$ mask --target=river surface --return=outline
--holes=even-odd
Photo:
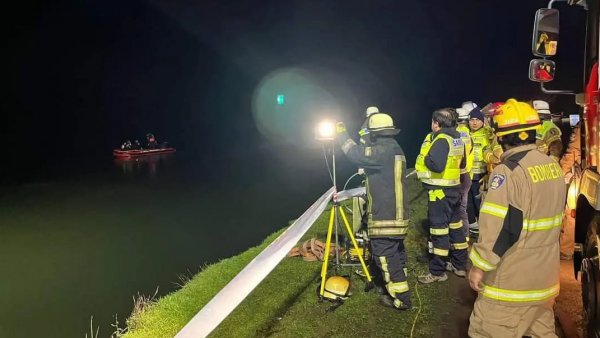
[[[3,187],[0,194],[0,299],[0,337],[83,337],[90,332],[90,320],[93,315],[93,325],[100,328],[99,337],[109,337],[113,330],[110,325],[117,317],[122,327],[132,308],[133,296],[137,294],[152,295],[158,287],[159,296],[175,290],[181,274],[194,274],[205,264],[234,255],[260,243],[265,236],[287,225],[289,220],[297,217],[331,185],[321,151],[309,150],[301,154],[283,149],[273,149],[237,157],[213,159],[179,152],[171,156],[148,158],[137,161],[119,162],[108,157],[66,162],[41,179],[31,179]]]

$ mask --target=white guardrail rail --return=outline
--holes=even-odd
[[[332,198],[336,188],[332,187],[327,191],[315,202],[284,232],[260,253],[192,318],[174,338],[196,338],[208,336],[251,292],[279,263],[297,243],[323,212]],[[339,201],[359,195],[364,195],[364,187],[340,192],[337,197]]]

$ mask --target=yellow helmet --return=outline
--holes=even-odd
[[[524,102],[520,102],[515,99],[509,99],[497,109],[493,117],[494,127],[497,136],[503,136],[508,134],[537,129],[542,125],[538,114],[532,106]]]
[[[367,128],[370,133],[374,133],[377,135],[395,135],[400,131],[395,128],[393,120],[391,116],[387,114],[383,113],[375,113],[370,115],[368,121]]]
[[[332,276],[327,279],[325,283],[324,292],[323,297],[331,300],[342,301],[346,299],[350,296],[350,284],[349,280],[341,276]]]

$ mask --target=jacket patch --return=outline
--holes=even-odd
[[[496,174],[492,179],[490,184],[490,188],[493,190],[495,190],[502,186],[505,181],[506,177],[505,176],[500,174]]]
[[[454,147],[457,147],[463,145],[463,143],[461,139],[453,139],[452,142]]]

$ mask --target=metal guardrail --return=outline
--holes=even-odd
[[[322,213],[332,198],[335,190],[334,186],[327,191],[315,202],[284,232],[260,253],[192,318],[174,338],[192,338],[205,337],[213,331],[251,292],[279,263],[297,243]]]

